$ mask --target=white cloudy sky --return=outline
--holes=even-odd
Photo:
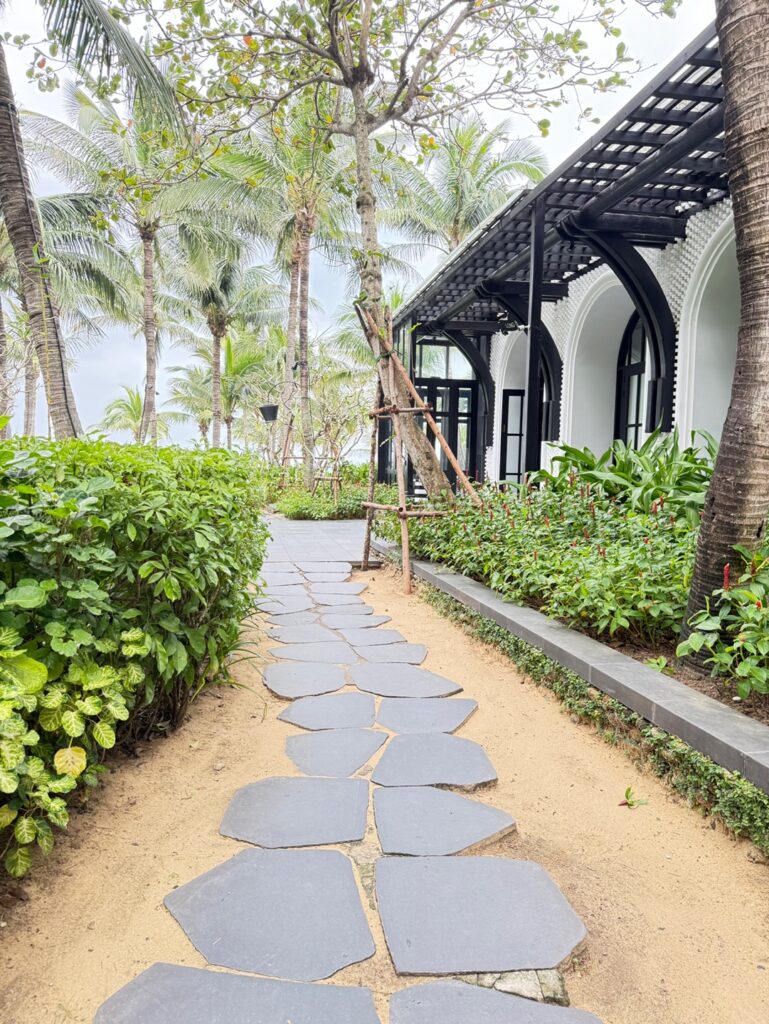
[[[632,56],[645,66],[632,80],[631,89],[638,88],[714,19],[714,0],[684,0],[675,21],[656,19],[632,0],[624,0],[625,12],[620,23]],[[120,394],[122,385],[140,386],[143,378],[143,341],[118,331],[96,347],[80,355],[73,373],[73,383],[84,425],[94,425],[101,419],[105,405]],[[540,141],[551,167],[555,167],[589,136],[589,127],[577,129],[577,111],[565,108],[550,116],[552,125],[549,137]],[[42,93],[24,77],[30,54],[9,49],[8,58],[19,105],[62,117],[61,103],[58,94]],[[344,282],[318,259],[313,269],[314,292],[322,301],[323,309],[315,313],[320,326],[343,299]],[[27,0],[11,0],[0,20],[0,30],[30,34],[31,38],[39,37],[41,29],[40,11]],[[626,89],[617,93],[584,98],[603,121],[629,100],[630,91]],[[37,189],[47,192],[56,191],[61,187],[43,172],[37,173]],[[183,349],[164,352],[162,359],[163,366],[178,364],[186,358]],[[194,429],[175,429],[175,440],[182,443],[194,436]],[[46,431],[46,417],[41,400],[38,418],[38,431]],[[601,47],[600,35],[597,31],[590,51],[600,57]],[[166,375],[161,371],[160,402],[166,398]],[[418,268],[424,276],[432,270],[432,264]],[[522,122],[521,134],[529,133],[527,124]]]

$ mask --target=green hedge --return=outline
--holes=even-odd
[[[366,511],[362,503],[367,500],[367,488],[363,486],[343,486],[338,498],[335,502],[327,490],[318,490],[314,495],[301,488],[286,491],[276,503],[276,510],[287,518],[297,520],[329,520],[360,519],[365,517]],[[381,503],[397,503],[397,489],[381,486],[376,489],[375,500]]]
[[[69,817],[64,797],[80,785],[95,786],[105,751],[118,742],[172,729],[182,721],[191,699],[204,685],[225,675],[227,659],[239,642],[239,625],[254,602],[247,585],[259,575],[267,533],[259,514],[263,490],[251,460],[225,451],[203,452],[121,446],[102,442],[25,440],[0,443],[0,502],[4,512],[0,528],[0,843],[7,871],[21,877],[31,865],[33,844],[48,854],[54,843],[53,828],[65,828]]]

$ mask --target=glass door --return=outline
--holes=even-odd
[[[477,478],[476,453],[476,433],[475,412],[477,405],[477,382],[472,380],[417,379],[414,384],[422,398],[432,406],[432,414],[461,467],[470,478]],[[456,473],[448,461],[437,439],[425,423],[424,428],[434,447],[442,467],[452,485],[456,484]],[[422,489],[413,471],[413,467],[409,463],[409,489],[411,493],[423,494]]]
[[[525,390],[505,389],[503,393],[501,436],[500,482],[509,481],[520,483],[522,479],[524,424],[524,406]]]

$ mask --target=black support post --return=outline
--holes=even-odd
[[[544,227],[545,207],[544,198],[539,198],[534,202],[531,217],[531,234],[528,321],[528,359],[526,405],[525,472],[534,472],[540,468],[540,424],[539,379],[542,339],[542,305],[544,258]]]

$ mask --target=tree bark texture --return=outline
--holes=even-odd
[[[223,331],[216,325],[211,329],[212,339],[211,395],[212,399],[212,439],[211,444],[214,449],[220,447],[221,441],[222,408],[221,401],[221,367]]]
[[[41,227],[30,184],[4,48],[0,42],[0,204],[21,281],[23,301],[44,382],[50,418],[57,437],[73,437],[81,433],[82,429],[70,383],[66,362],[65,347],[56,304],[51,293]]]
[[[370,311],[381,330],[384,322],[382,303],[383,287],[372,171],[365,94],[360,86],[352,90],[355,115],[355,137],[357,192],[356,205],[361,227],[363,258],[360,274],[363,307]],[[434,447],[417,421],[417,416],[406,415],[401,417],[402,439],[415,471],[429,496],[435,497],[451,492],[450,483],[442,469]],[[389,403],[403,409],[411,404],[404,384],[396,376],[392,391],[385,361],[379,361],[378,370],[384,393]]]
[[[310,244],[312,225],[303,220],[300,229],[301,234],[300,257],[298,328],[299,352],[299,389],[303,478],[304,487],[309,490],[313,488],[314,480],[313,434],[309,384],[309,288],[310,266]]]
[[[280,422],[278,453],[286,452],[286,459],[289,453],[288,438],[291,431],[295,394],[294,363],[296,359],[296,352],[298,317],[300,267],[301,259],[301,237],[299,231],[295,229],[290,268],[288,310],[284,377],[279,410]]]
[[[733,205],[741,299],[741,311],[734,379],[715,469],[704,507],[686,619],[702,608],[713,591],[722,586],[724,565],[738,561],[735,544],[754,549],[766,540],[769,499],[769,6],[765,0],[717,0],[717,20],[725,93],[725,147]]]
[[[34,350],[31,345],[26,355],[24,366],[24,402],[23,435],[28,436],[34,436],[36,431],[37,391],[39,372]]]
[[[153,444],[157,444],[157,333],[155,313],[155,256],[154,249],[156,233],[154,227],[144,226],[139,229],[142,242],[143,298],[143,329],[146,351],[145,382],[140,438],[141,442],[148,440]]]
[[[3,307],[0,300],[0,419],[12,416],[12,390],[8,362],[8,346]],[[10,423],[0,426],[0,441],[10,437]]]

